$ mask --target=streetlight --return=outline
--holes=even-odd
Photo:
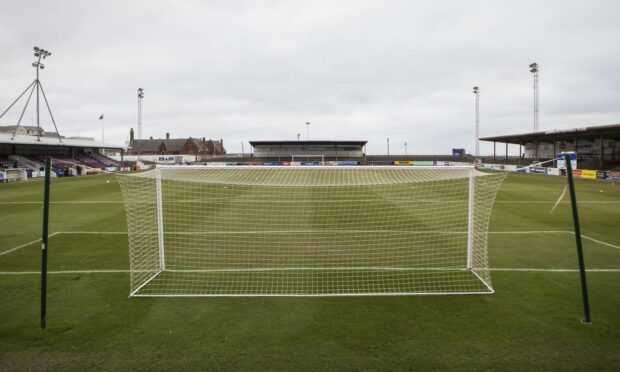
[[[300,141],[300,133],[297,133],[297,140]]]
[[[406,157],[408,155],[407,150],[407,142],[405,141],[404,143],[405,153]]]
[[[309,130],[310,122],[306,122],[307,132],[307,141],[309,141]]]
[[[391,155],[390,154],[389,141],[389,136],[387,139],[387,156]]]
[[[532,63],[528,66],[530,67],[530,72],[533,73],[534,82],[533,86],[534,90],[534,132],[537,132],[539,129],[539,93],[538,89],[539,77],[539,67],[537,63]]]
[[[480,90],[478,86],[474,86],[476,87],[473,87],[473,92],[476,96],[475,103],[476,125],[475,130],[475,157],[478,158],[479,156],[479,94]]]
[[[138,88],[137,94],[138,100],[138,140],[142,140],[142,106],[141,102],[144,97],[144,91],[142,88]],[[141,161],[141,147],[142,143],[140,142],[139,141],[138,152],[138,161]]]

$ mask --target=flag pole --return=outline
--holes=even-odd
[[[105,120],[104,113],[102,113],[99,119],[102,121],[102,128],[101,126],[102,134],[102,138],[101,142],[104,143],[105,143],[105,136],[104,138],[105,130]],[[104,153],[105,155],[105,149],[101,149],[103,155]]]

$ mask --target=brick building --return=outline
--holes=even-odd
[[[215,156],[220,155],[225,155],[226,151],[223,145],[223,140],[207,140],[204,136],[202,139],[190,137],[186,138],[170,138],[170,134],[166,133],[166,139],[154,139],[151,137],[148,139],[134,139],[133,128],[130,132],[130,140],[129,144],[128,155],[211,155]]]

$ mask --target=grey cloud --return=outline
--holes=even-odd
[[[54,52],[42,77],[62,133],[100,136],[99,115],[105,111],[107,140],[122,143],[136,120],[136,88],[144,87],[144,135],[158,137],[170,132],[179,136],[223,137],[230,152],[240,151],[240,142],[255,139],[295,139],[297,133],[305,134],[305,122],[310,120],[312,139],[365,139],[370,153],[384,152],[386,136],[394,142],[394,151],[405,151],[399,143],[408,142],[409,153],[448,153],[452,147],[473,148],[474,102],[471,86],[481,86],[481,135],[525,132],[531,129],[532,79],[526,65],[536,60],[541,66],[541,128],[548,129],[618,122],[620,97],[618,68],[620,26],[615,18],[620,6],[616,1],[472,1],[423,2],[419,1],[241,2],[195,0],[166,3],[155,1],[128,2],[118,1],[17,1],[6,4],[0,17],[0,44],[4,46],[0,63],[0,107],[7,105],[32,78],[30,48],[37,44]],[[40,14],[39,27],[32,27],[31,14]],[[14,117],[0,120],[0,125],[13,124]],[[485,144],[481,151],[490,152],[493,146]]]

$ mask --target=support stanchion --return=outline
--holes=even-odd
[[[571,200],[573,218],[579,266],[584,312],[584,318],[583,322],[588,324],[592,323],[591,322],[588,293],[582,243],[579,218],[578,213],[575,189],[574,184],[570,155],[565,154],[564,157]]]
[[[50,156],[46,156],[45,161],[45,171],[44,192],[43,215],[42,238],[42,258],[41,281],[41,312],[40,325],[42,329],[46,329],[46,304],[47,282],[47,262],[48,240],[49,209],[50,181],[50,175],[52,163],[52,159]]]

